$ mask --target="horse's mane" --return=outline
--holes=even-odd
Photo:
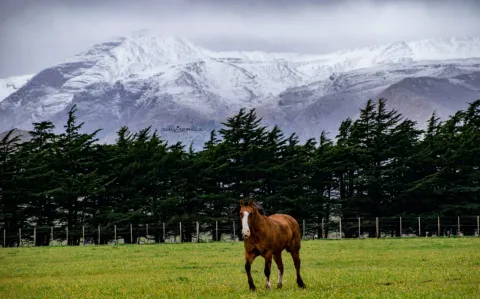
[[[262,205],[255,201],[252,201],[253,204],[258,211],[260,215],[266,215],[265,212],[264,207],[263,209]]]
[[[266,215],[265,211],[261,204],[253,200],[248,200],[247,204],[244,203],[244,200],[241,200],[240,203],[241,206],[247,206],[249,205],[257,209],[260,215]]]

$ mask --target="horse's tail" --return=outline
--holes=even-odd
[[[301,244],[301,240],[302,234],[301,236],[300,226],[296,220],[295,218],[291,217],[292,221],[292,228],[293,232],[292,243],[294,243],[295,244],[292,249],[295,250],[300,250]]]

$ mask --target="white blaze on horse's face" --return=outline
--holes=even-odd
[[[249,214],[246,210],[243,214],[242,223],[242,233],[244,237],[249,237],[250,235],[250,230],[248,224],[248,218]]]

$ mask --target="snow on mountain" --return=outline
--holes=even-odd
[[[363,107],[368,99],[387,98],[388,108],[394,108],[418,123],[422,129],[433,110],[437,110],[437,115],[444,119],[457,110],[465,108],[467,103],[480,97],[480,58],[473,59],[413,62],[407,65],[400,64],[375,67],[355,70],[337,75],[303,86],[288,89],[281,93],[277,99],[264,106],[257,109],[259,115],[263,117],[265,122],[269,124],[280,124],[283,129],[289,133],[297,132],[301,138],[318,137],[321,130],[326,130],[334,137],[341,121],[345,119],[358,117],[359,109]],[[414,106],[410,104],[417,102]]]
[[[317,135],[320,126],[333,131],[342,119],[356,114],[358,109],[369,98],[380,94],[391,86],[409,77],[426,77],[443,78],[450,84],[469,90],[461,94],[472,96],[476,95],[477,81],[461,77],[480,70],[480,38],[452,38],[396,43],[319,55],[235,51],[219,52],[205,49],[179,37],[158,36],[147,32],[140,32],[127,37],[119,37],[97,45],[33,76],[25,76],[24,84],[15,85],[16,90],[0,89],[11,94],[0,103],[0,131],[12,128],[30,129],[32,122],[50,119],[60,127],[66,116],[66,111],[73,103],[77,105],[79,118],[87,123],[86,129],[105,128],[102,137],[111,142],[119,126],[126,125],[135,130],[151,125],[159,129],[171,126],[189,127],[193,125],[206,130],[179,134],[169,131],[161,132],[170,141],[193,141],[201,145],[210,130],[218,127],[225,118],[238,112],[241,107],[256,108],[267,124],[277,123],[306,137]],[[415,97],[423,101],[422,91],[414,89]],[[437,105],[434,99],[428,109]]]
[[[0,102],[1,102],[7,97],[23,86],[25,84],[34,76],[32,75],[22,75],[24,76],[19,76],[11,77],[3,79],[0,79]]]

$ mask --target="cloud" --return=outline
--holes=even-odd
[[[147,28],[156,31],[160,34],[177,35],[190,39],[200,45],[216,50],[258,50],[282,52],[324,53],[341,49],[387,43],[403,40],[413,40],[433,37],[466,36],[480,36],[480,1],[375,1],[371,0],[335,1],[278,0],[274,1],[240,1],[136,0],[77,1],[43,0],[25,0],[21,6],[10,0],[6,0],[5,8],[0,16],[2,20],[0,32],[0,77],[35,72],[86,49],[95,43],[102,42],[116,35],[124,35],[136,30]]]

